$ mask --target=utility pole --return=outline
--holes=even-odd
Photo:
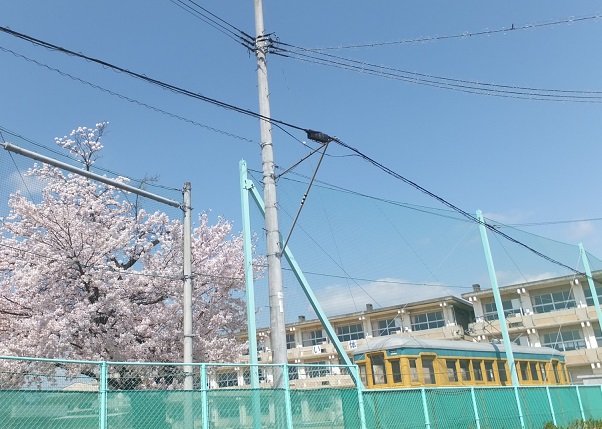
[[[272,363],[279,364],[288,364],[287,356],[284,311],[284,301],[282,281],[280,232],[279,231],[278,222],[274,158],[273,152],[271,117],[270,109],[266,55],[269,47],[265,33],[262,0],[254,0],[255,12],[255,28],[256,32],[255,47],[257,63],[260,123],[265,212],[269,299],[270,313],[270,340],[272,351]],[[284,384],[281,367],[274,367],[274,388],[283,388]]]

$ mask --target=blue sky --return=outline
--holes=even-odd
[[[519,224],[602,217],[602,205],[597,195],[597,160],[601,156],[602,104],[525,100],[472,94],[395,80],[271,55],[269,61],[272,117],[306,128],[317,129],[336,136],[376,160],[467,211],[480,210],[504,223]],[[306,48],[373,44],[369,47],[324,51],[361,61],[428,75],[502,85],[563,90],[602,91],[600,49],[602,22],[600,3],[592,1],[426,2],[376,2],[342,1],[293,3],[265,0],[265,29],[281,42]],[[194,209],[227,217],[240,229],[238,161],[244,158],[252,169],[261,170],[258,121],[254,119],[175,94],[81,60],[40,48],[0,32],[0,47],[104,88],[193,121],[255,142],[249,142],[166,116],[85,85],[0,50],[0,126],[47,145],[78,126],[110,121],[104,154],[99,165],[129,176],[159,175],[162,185],[180,188],[186,180],[192,182]],[[98,2],[32,0],[0,3],[0,25],[31,36],[246,109],[258,111],[255,57],[235,42],[167,0],[148,2],[111,0]],[[345,149],[333,145],[319,172],[320,180],[365,194],[440,208],[436,202],[353,157]],[[529,227],[525,229],[572,245],[582,241],[591,252],[602,256],[600,221]],[[200,5],[244,31],[254,35],[253,1],[198,1]],[[306,147],[285,133],[274,130],[276,164],[286,168],[308,152]],[[361,230],[354,245],[367,248],[379,222],[375,219]],[[380,273],[365,269],[368,279],[402,278],[385,266]],[[412,43],[380,43],[462,34],[467,36]],[[454,277],[465,286],[481,279],[483,273]],[[290,245],[308,253],[307,264],[312,250],[294,235]],[[310,176],[317,159],[301,165],[296,171]],[[449,282],[431,273],[412,280]],[[440,265],[431,252],[421,258],[432,267]],[[289,204],[293,212],[301,195],[291,194]],[[358,219],[349,216],[338,224],[357,225]],[[556,273],[555,269],[536,269],[531,274]],[[298,140],[307,140],[301,132],[289,130]],[[468,36],[505,28],[506,32]],[[417,218],[409,228],[413,229],[425,219]],[[332,229],[318,235],[322,240]]]

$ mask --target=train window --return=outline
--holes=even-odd
[[[399,359],[397,359],[391,361],[392,375],[394,384],[395,383],[401,383],[402,381],[402,376]]]
[[[485,368],[487,380],[489,382],[494,382],[495,380],[495,375],[493,365],[493,361],[485,361]]]
[[[418,372],[417,367],[416,359],[412,358],[409,359],[409,364],[411,380],[413,382],[419,382]]]
[[[535,362],[531,362],[529,363],[531,374],[531,376],[534,381],[539,381],[539,376],[538,372],[537,363]]]
[[[422,357],[422,369],[424,380],[424,384],[436,384],[435,374],[434,369],[434,359],[432,358]]]
[[[541,362],[538,363],[538,364],[541,375],[541,378],[543,382],[547,382],[548,380],[548,379],[546,371],[545,364]]]
[[[529,378],[527,364],[526,362],[517,362],[516,364],[521,375],[522,380],[525,381],[529,381]]]
[[[461,360],[459,361],[460,367],[460,371],[461,377],[463,381],[470,381],[471,379],[470,366],[470,361],[468,360]]]
[[[450,382],[458,382],[458,375],[456,367],[456,360],[448,359],[447,358],[446,363],[448,378]]]
[[[505,361],[499,360],[497,362],[499,377],[501,383],[504,384],[508,382],[507,375]]]
[[[364,385],[364,387],[367,383],[366,371],[366,367],[363,363],[362,365],[358,365],[360,377],[361,380]]]
[[[385,369],[385,363],[384,359],[383,354],[377,354],[370,356],[373,379],[373,384],[387,384],[387,379]]]
[[[560,380],[558,368],[558,361],[553,361],[552,364],[553,371],[556,383],[559,384],[560,384]]]
[[[483,381],[483,376],[481,367],[482,361],[483,360],[473,360],[473,369],[475,381]]]

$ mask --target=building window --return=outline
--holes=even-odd
[[[307,347],[308,346],[312,346],[319,345],[326,342],[326,338],[322,329],[318,329],[320,330],[308,331],[302,333],[302,345]]]
[[[358,324],[354,324],[336,327],[336,331],[338,339],[342,342],[346,341],[362,339],[364,338],[364,333],[362,323]]]
[[[245,385],[250,385],[251,383],[251,372],[248,368],[243,371],[243,380]],[[266,381],[264,374],[264,372],[262,368],[258,368],[258,381],[261,383]]]
[[[291,334],[286,334],[286,342],[287,350],[290,349],[292,349],[296,347],[295,334],[293,333],[289,333]]]
[[[595,304],[594,303],[591,291],[589,287],[588,285],[588,287],[584,287],[584,294],[586,298],[586,302],[588,306],[592,306]],[[597,286],[595,287],[599,303],[602,303],[602,286]]]
[[[598,347],[602,347],[602,332],[599,324],[597,321],[592,323],[593,328],[595,337],[597,341]]]
[[[320,365],[322,366],[309,366],[305,368],[306,375],[310,378],[317,378],[326,376],[331,373],[331,368],[325,360],[320,362],[316,362],[311,364]]]
[[[298,380],[299,378],[298,369],[300,369],[296,366],[289,366],[288,368],[289,380]]]
[[[577,329],[573,330],[563,330],[555,332],[543,334],[543,340],[541,345],[554,348],[560,351],[566,351],[582,349],[586,349],[586,344],[581,334],[581,330]]]
[[[494,301],[490,303],[484,303],[484,311],[483,316],[485,320],[498,320],[497,307]],[[520,309],[514,309],[511,300],[503,300],[502,303],[503,308],[505,317],[515,314],[520,314]]]
[[[546,293],[532,297],[533,309],[534,313],[544,313],[557,310],[572,308],[577,307],[571,290],[568,290],[550,293]]]
[[[411,325],[412,330],[416,331],[437,328],[445,326],[445,322],[442,311],[433,312],[413,315],[411,317],[412,322]]]
[[[217,374],[217,383],[219,388],[228,387],[233,387],[238,386],[238,376],[237,372],[233,371],[228,371],[226,372],[222,372]]]
[[[377,321],[372,321],[372,334],[374,337],[381,336],[385,336],[394,334],[401,330],[401,325],[399,320],[394,318],[395,319],[385,319]]]

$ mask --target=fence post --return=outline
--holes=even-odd
[[[557,422],[554,409],[549,386],[546,386],[546,391],[549,404],[551,412],[552,417],[552,421],[555,427],[556,425],[557,427]]]
[[[288,364],[282,364],[283,377],[284,389],[285,401],[286,423],[288,429],[293,429],[292,416],[292,408],[290,390],[290,382],[288,368]]]
[[[480,429],[481,428],[480,423],[480,418],[478,412],[477,401],[476,403],[475,388],[473,387],[470,388],[474,413],[475,417],[476,429]]]
[[[200,385],[201,383],[201,405],[202,425],[202,429],[209,429],[209,409],[208,405],[207,382],[207,377],[206,364],[201,364]]]
[[[103,361],[100,365],[100,382],[99,387],[100,399],[99,408],[99,429],[107,429],[107,372],[107,362]]]
[[[512,388],[514,389],[516,404],[517,402],[518,416],[519,414],[520,424],[522,429],[525,429],[525,425],[524,418],[522,411],[522,407],[520,401],[520,397],[517,385]]]
[[[363,383],[356,383],[356,389],[358,401],[358,407],[360,423],[360,429],[365,429],[367,428],[364,399],[363,397],[364,389]],[[347,367],[354,376],[352,377],[356,380],[360,380],[360,376],[359,371],[357,365],[352,366]]]
[[[430,426],[430,421],[426,396],[425,388],[421,388],[421,395],[422,399],[424,416],[425,420],[425,429],[430,429],[431,425]]]
[[[583,405],[581,398],[581,396],[579,390],[579,386],[575,386],[578,400],[580,409],[581,416],[582,420],[586,421]]]

